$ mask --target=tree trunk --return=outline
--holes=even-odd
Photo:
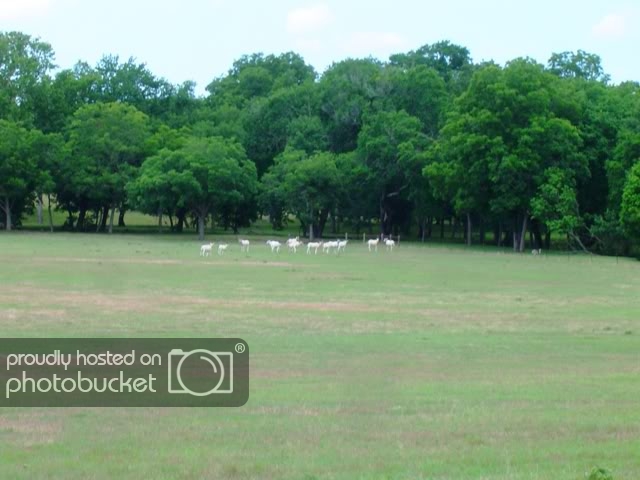
[[[158,210],[158,233],[161,233],[162,231],[162,227],[163,215],[162,210],[160,207]]]
[[[122,204],[120,207],[118,221],[118,226],[121,227],[126,227],[124,220],[126,209]]]
[[[309,241],[313,241],[314,239],[314,232],[313,223],[310,223],[309,228]]]
[[[320,214],[317,226],[317,230],[315,232],[315,236],[319,238],[322,238],[326,223],[328,218],[329,212],[329,211],[325,209],[320,211]]]
[[[472,224],[470,212],[466,214],[467,220],[467,227],[466,240],[467,246],[471,246],[472,242]]]
[[[528,215],[526,212],[523,217],[522,229],[520,234],[518,250],[519,252],[523,252],[525,247],[526,236],[527,228]]]
[[[508,244],[509,239],[512,237],[512,230],[507,229],[506,231],[505,229],[502,237],[501,246],[507,246]]]
[[[36,197],[37,218],[37,221],[38,225],[43,225],[43,211],[42,194],[38,193]]]
[[[381,237],[385,237],[384,236],[387,232],[387,227],[386,222],[387,224],[388,217],[384,204],[385,194],[383,193],[380,198],[379,209],[380,207],[380,233]]]
[[[48,195],[48,209],[49,223],[50,231],[53,232],[53,223],[52,216],[51,201],[51,197],[49,193]]]
[[[6,223],[5,228],[8,232],[12,230],[11,206],[8,195],[5,198],[5,202],[4,209],[6,217]]]
[[[67,224],[68,222],[69,227],[72,228],[74,227],[74,223],[73,214],[72,210],[69,208],[67,208],[67,213],[68,217],[66,221]]]
[[[485,228],[485,222],[483,218],[484,217],[480,217],[480,244],[483,245],[485,244],[485,237],[486,233]]]
[[[115,209],[116,209],[115,205],[114,205],[111,210],[111,212],[109,224],[109,228],[108,233],[111,234],[112,234],[113,230],[114,217],[115,213]]]
[[[440,239],[442,240],[444,239],[445,231],[445,219],[443,215],[440,220]]]
[[[79,212],[78,218],[76,222],[76,230],[80,231],[84,230],[84,226],[86,215],[86,207],[80,207]]]
[[[100,231],[100,226],[102,222],[102,218],[104,217],[104,214],[99,208],[96,212],[96,233]]]
[[[203,215],[198,215],[198,236],[199,240],[204,240],[205,234],[205,216]]]
[[[591,253],[588,249],[584,244],[578,235],[576,235],[573,231],[569,231],[567,235],[568,235],[568,239],[572,239],[580,248],[584,253],[591,254]]]
[[[532,244],[534,249],[541,249],[543,246],[543,241],[541,231],[541,222],[538,220],[532,220],[531,223],[530,229],[533,235],[533,240]]]
[[[545,250],[550,250],[551,237],[551,233],[549,229],[547,229],[547,230],[545,233],[545,241],[544,239]]]
[[[102,215],[100,225],[100,231],[105,231],[107,224],[107,223],[109,216],[109,211],[110,207],[111,206],[107,205],[103,207]]]
[[[457,218],[452,218],[450,221],[450,225],[452,228],[451,239],[454,239],[457,232],[458,223]]]
[[[174,229],[173,217],[170,213],[168,216],[169,216],[170,230],[173,231]]]

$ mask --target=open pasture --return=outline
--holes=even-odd
[[[230,246],[223,256],[199,257],[200,243],[188,236],[0,234],[0,327],[4,337],[243,337],[251,348],[251,395],[248,403],[239,409],[116,409],[112,408],[0,409],[0,478],[243,479],[581,479],[595,464],[611,469],[616,480],[640,478],[640,264],[635,260],[561,255],[517,255],[492,249],[470,249],[402,243],[391,254],[380,245],[377,254],[355,240],[341,255],[271,252],[262,239],[251,237],[251,252],[243,253],[235,236],[224,239]]]

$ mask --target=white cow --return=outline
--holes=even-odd
[[[212,241],[211,243],[207,244],[203,244],[200,249],[200,256],[210,256],[211,254],[212,248],[214,244]]]
[[[241,247],[241,251],[244,252],[246,251],[248,254],[250,246],[250,241],[247,239],[241,239],[239,240]]]
[[[327,242],[324,242],[322,246],[323,252],[329,253],[330,252],[332,248],[337,249],[338,245],[338,241],[331,241]]]
[[[228,244],[219,244],[218,247],[218,255],[223,255],[223,254],[226,250],[228,248]]]
[[[318,248],[320,248],[322,246],[322,242],[310,242],[308,243],[307,244],[307,254],[310,254],[310,250],[313,249],[315,249],[315,254],[317,254]]]
[[[344,253],[346,251],[346,247],[348,242],[348,240],[341,240],[343,241],[338,241],[337,250],[339,253],[341,249]]]
[[[281,243],[279,241],[269,240],[266,243],[271,249],[272,254],[275,251],[279,253],[280,247],[281,247]]]
[[[292,252],[297,253],[297,248],[302,245],[302,241],[301,243],[297,238],[293,239],[288,239],[287,244],[289,252],[294,251]]]
[[[375,247],[375,251],[377,251],[378,244],[379,242],[379,238],[375,238],[377,239],[372,239],[368,240],[367,244],[368,246],[368,250],[371,251],[371,247],[373,246]]]
[[[396,244],[394,240],[390,239],[385,239],[384,242],[387,250],[393,251],[393,249]]]

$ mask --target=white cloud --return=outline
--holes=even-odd
[[[329,7],[325,4],[319,4],[307,7],[295,9],[288,12],[287,17],[287,29],[290,33],[301,34],[320,30],[331,23],[333,17]]]
[[[397,33],[389,32],[359,32],[352,34],[347,44],[347,48],[350,53],[358,55],[367,55],[371,54],[375,56],[382,54],[387,54],[396,52],[406,47],[407,43],[406,39]]]
[[[0,19],[6,20],[7,19],[13,19],[21,17],[39,15],[45,13],[49,8],[51,4],[51,0],[0,0]]]
[[[595,36],[602,38],[620,38],[624,36],[627,30],[627,24],[625,16],[617,13],[612,13],[605,16],[593,27],[592,31]]]

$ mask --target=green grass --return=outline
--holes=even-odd
[[[596,465],[612,470],[615,480],[640,478],[640,262],[626,259],[557,255],[516,255],[493,249],[471,249],[402,243],[398,251],[369,253],[361,243],[350,244],[346,255],[269,254],[262,240],[255,237],[250,255],[241,254],[236,242],[225,257],[198,258],[199,242],[192,236],[125,236],[19,233],[0,235],[0,326],[5,337],[84,337],[89,336],[196,337],[242,336],[251,348],[251,395],[248,404],[240,409],[82,408],[0,410],[0,478],[23,479],[149,478],[160,479],[580,479]]]

